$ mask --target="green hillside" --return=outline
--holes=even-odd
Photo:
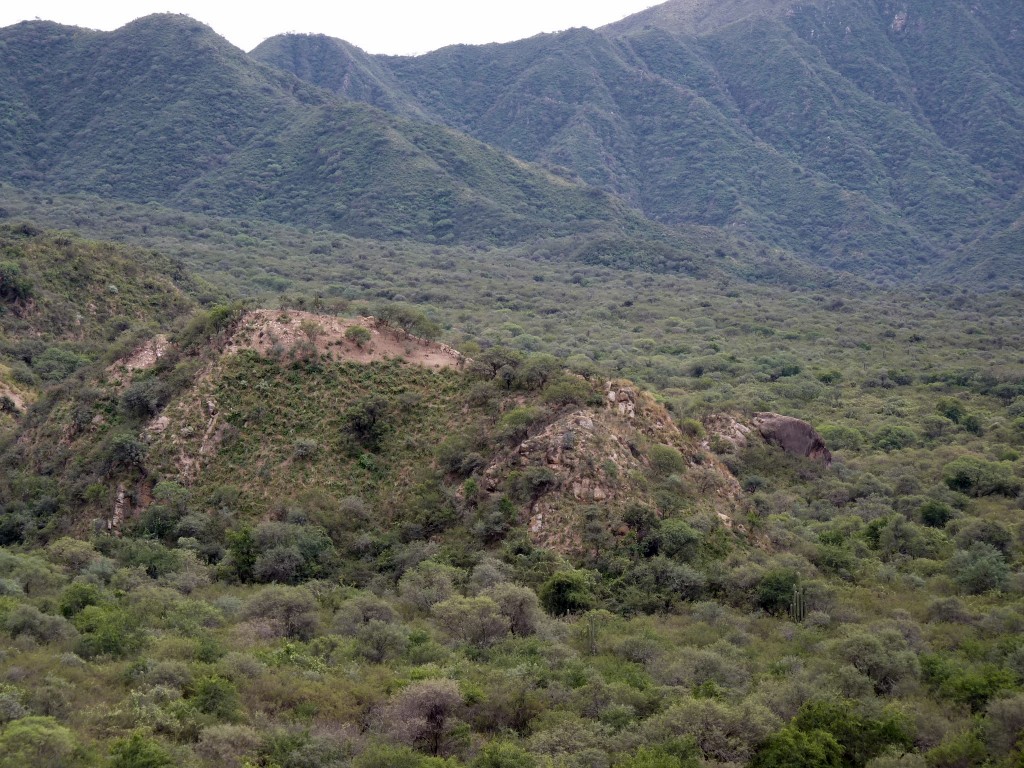
[[[12,138],[4,153],[3,179],[56,192],[87,192],[141,203],[157,202],[188,210],[267,219],[375,237],[490,243],[516,242],[542,234],[567,234],[602,227],[644,229],[642,219],[606,196],[558,178],[442,127],[396,119],[368,106],[335,101],[329,94],[255,62],[201,24],[184,17],[166,15],[145,17],[113,33],[90,32],[43,22],[28,22],[3,29],[0,73]]]
[[[452,47],[414,58],[376,57],[375,62],[390,71],[389,91],[416,100],[427,114],[528,160],[570,169],[587,182],[618,194],[652,218],[671,224],[698,223],[722,227],[792,250],[817,264],[904,280],[978,236],[1023,182],[1019,165],[1024,97],[1016,38],[1005,30],[1020,28],[1019,9],[1013,2],[995,3],[981,14],[960,3],[925,5],[897,18],[899,9],[851,0],[823,5],[670,2],[598,31],[576,30],[503,45]],[[253,56],[338,91],[329,67],[297,69],[293,62],[324,54],[324,41],[295,37],[256,49]]]

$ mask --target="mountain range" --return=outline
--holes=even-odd
[[[31,21],[0,30],[1,180],[53,192],[86,192],[225,216],[252,217],[376,238],[490,245],[601,231],[693,248],[695,227],[715,228],[718,248],[739,242],[785,250],[810,263],[891,282],[959,274],[983,283],[1005,280],[1020,242],[1019,213],[1024,174],[1024,10],[1010,0],[978,6],[965,2],[911,4],[878,0],[752,3],[674,0],[598,30],[576,29],[501,45],[453,46],[418,57],[373,56],[342,40],[315,35],[281,35],[246,54],[187,16],[148,16],[109,34]]]

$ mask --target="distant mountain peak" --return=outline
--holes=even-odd
[[[656,27],[679,33],[696,34],[710,32],[727,25],[750,18],[774,15],[793,4],[793,0],[670,0],[665,3],[647,9],[601,28],[601,31],[622,34],[647,27]]]

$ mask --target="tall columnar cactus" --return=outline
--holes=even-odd
[[[790,618],[794,621],[799,622],[803,621],[806,615],[806,600],[804,588],[800,586],[794,586],[789,612]]]

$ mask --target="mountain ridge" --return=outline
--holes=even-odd
[[[290,75],[258,63],[201,24],[183,16],[159,15],[143,18],[113,33],[85,32],[46,23],[27,23],[3,30],[2,86],[10,92],[25,91],[12,118],[19,146],[8,146],[7,179],[64,192],[81,191],[112,195],[136,202],[154,201],[225,215],[252,215],[368,236],[511,242],[541,233],[564,234],[605,225],[644,228],[642,220],[616,201],[555,176],[441,126],[407,121],[358,102],[342,101]],[[72,98],[59,97],[70,86]]]
[[[1024,138],[1024,93],[1019,66],[1013,65],[1014,32],[1023,23],[1012,3],[998,3],[983,15],[957,3],[946,12],[922,8],[906,13],[892,3],[775,3],[769,9],[740,0],[726,5],[672,1],[598,30],[579,29],[501,45],[449,47],[418,57],[376,57],[395,75],[404,95],[422,104],[430,116],[530,160],[568,168],[588,182],[619,194],[650,217],[668,223],[700,223],[721,227],[795,250],[814,263],[911,279],[921,264],[943,260],[992,221],[992,214],[1021,188],[1020,153],[1013,150]],[[948,47],[960,29],[968,29],[975,44],[964,53]],[[684,28],[670,19],[702,15],[717,21]],[[981,87],[948,85],[970,70]],[[952,111],[937,95],[954,91],[959,102]],[[253,54],[285,67],[265,50]],[[771,66],[750,69],[750,60],[771,62]]]

